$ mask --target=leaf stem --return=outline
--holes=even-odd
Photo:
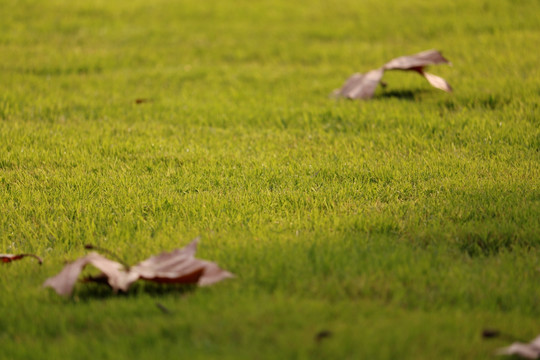
[[[115,259],[124,266],[124,267],[128,272],[130,268],[130,267],[121,257],[114,252],[108,249],[97,246],[90,244],[86,244],[85,243],[84,248],[90,250],[95,250],[103,252],[109,255]]]
[[[36,259],[39,263],[39,265],[42,265],[43,261],[44,260],[40,257],[34,254],[22,254],[23,256],[32,257]]]

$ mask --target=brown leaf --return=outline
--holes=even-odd
[[[434,87],[447,92],[452,92],[452,89],[450,85],[442,78],[432,74],[421,71],[420,74],[424,76],[430,84]]]
[[[522,358],[527,359],[540,359],[540,336],[538,336],[528,344],[517,342],[512,343],[511,345],[505,348],[499,349],[497,352],[498,355],[515,355]]]
[[[335,94],[346,97],[352,99],[362,99],[371,98],[375,92],[377,86],[381,80],[384,71],[381,67],[380,69],[372,70],[365,74],[356,73],[347,79],[345,83],[342,88],[336,91]]]
[[[428,50],[412,55],[402,56],[391,60],[384,65],[383,68],[385,70],[415,70],[422,69],[427,66],[431,65],[444,64],[449,64],[450,62],[445,58],[442,55],[439,51],[435,50]]]
[[[41,265],[43,261],[39,256],[32,254],[0,254],[0,262],[5,263],[9,263],[14,261],[19,260],[25,257],[32,257],[38,260],[39,264]]]
[[[234,276],[234,275],[218,267],[215,263],[194,258],[199,239],[197,238],[185,247],[151,257],[128,269],[120,263],[110,260],[94,252],[69,264],[56,276],[46,280],[44,286],[52,287],[59,295],[69,295],[72,291],[75,283],[82,270],[86,265],[91,264],[103,272],[101,276],[86,279],[90,280],[106,278],[108,283],[115,291],[119,290],[126,291],[132,283],[140,279],[161,283],[196,284],[200,286],[206,286]]]
[[[412,55],[398,57],[386,63],[380,68],[370,71],[364,75],[359,73],[353,74],[344,84],[341,88],[334,91],[334,95],[342,96],[351,99],[368,99],[373,97],[377,86],[381,81],[384,71],[391,70],[414,71],[426,78],[431,85],[437,88],[449,92],[453,91],[450,86],[443,78],[423,71],[426,66],[440,64],[449,64],[449,61],[443,57],[441,53],[435,50],[429,50]]]
[[[90,264],[102,271],[107,278],[110,286],[116,291],[119,289],[126,291],[131,283],[132,276],[124,270],[123,264],[110,260],[95,252],[92,252],[87,255],[65,266],[61,272],[55,276],[47,279],[43,285],[45,287],[51,287],[60,295],[70,295],[79,275],[86,265]]]

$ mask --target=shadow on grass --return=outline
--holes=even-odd
[[[76,289],[73,296],[78,298],[79,301],[84,300],[106,299],[115,297],[126,298],[136,297],[143,294],[158,298],[167,295],[187,296],[188,295],[194,293],[197,288],[197,285],[177,284],[162,284],[140,281],[131,286],[127,292],[119,291],[115,293],[107,283],[85,282],[80,282],[76,285]]]
[[[390,90],[388,91],[384,90],[380,93],[374,96],[374,99],[384,99],[393,98],[403,100],[413,101],[417,100],[424,95],[432,92],[432,90],[418,88],[416,89],[412,89]]]

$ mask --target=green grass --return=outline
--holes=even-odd
[[[536,44],[540,43],[539,1],[300,1],[95,1],[89,2],[0,0],[0,253],[34,252],[46,260],[40,268],[31,258],[0,267],[0,357],[12,359],[48,358],[107,359],[186,358],[245,359],[487,359],[510,339],[481,340],[481,329],[494,328],[526,341],[540,333],[540,105],[540,74]],[[61,269],[64,262],[85,254],[82,244],[91,243],[116,251],[132,264],[157,252],[182,246],[199,234],[202,238],[199,257],[216,261],[238,277],[202,290],[140,284],[126,294],[115,295],[101,287],[77,285],[74,297],[63,299],[40,285]],[[448,80],[456,91],[450,95],[432,88],[418,75],[398,72],[384,75],[389,87],[369,102],[334,100],[327,96],[353,72],[371,70],[392,58],[431,48],[440,49],[454,64],[430,69]],[[333,336],[316,342],[316,333],[325,330]],[[156,304],[164,305],[172,313],[164,314]]]

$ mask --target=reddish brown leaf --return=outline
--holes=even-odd
[[[119,290],[126,291],[132,283],[140,279],[161,283],[171,283],[194,284],[201,286],[209,285],[233,276],[232,274],[218,267],[215,263],[194,258],[197,247],[198,237],[184,248],[162,253],[143,261],[128,269],[120,263],[110,260],[94,252],[69,264],[56,276],[46,280],[44,286],[52,287],[59,295],[70,295],[79,275],[85,266],[90,264],[102,271],[102,275],[92,278],[86,280],[98,279],[102,281],[105,277],[108,283],[115,291]]]
[[[39,264],[41,265],[43,261],[39,256],[32,254],[0,254],[0,262],[5,263],[9,263],[14,261],[19,260],[25,257],[32,257],[38,260]]]
[[[451,92],[452,90],[449,84],[442,78],[432,74],[424,72],[424,68],[430,65],[443,64],[449,64],[449,61],[443,57],[441,53],[435,50],[428,50],[414,55],[404,56],[396,58],[388,62],[380,68],[370,71],[363,75],[359,73],[354,74],[346,81],[342,87],[334,92],[335,95],[341,96],[352,99],[368,99],[373,97],[377,86],[381,81],[384,71],[389,70],[393,70],[414,71],[426,78],[431,85],[447,92]]]
[[[540,359],[540,335],[533,340],[529,343],[525,344],[525,343],[516,342],[505,348],[500,349],[497,353],[499,355],[515,355],[522,358],[527,359]]]
[[[197,284],[201,286],[209,285],[220,281],[227,278],[232,277],[232,274],[219,268],[215,263],[198,259],[194,257],[199,239],[197,238],[184,248],[175,250],[169,253],[165,252],[141,262],[132,267],[130,271],[138,274],[141,279],[164,283],[184,283]]]

